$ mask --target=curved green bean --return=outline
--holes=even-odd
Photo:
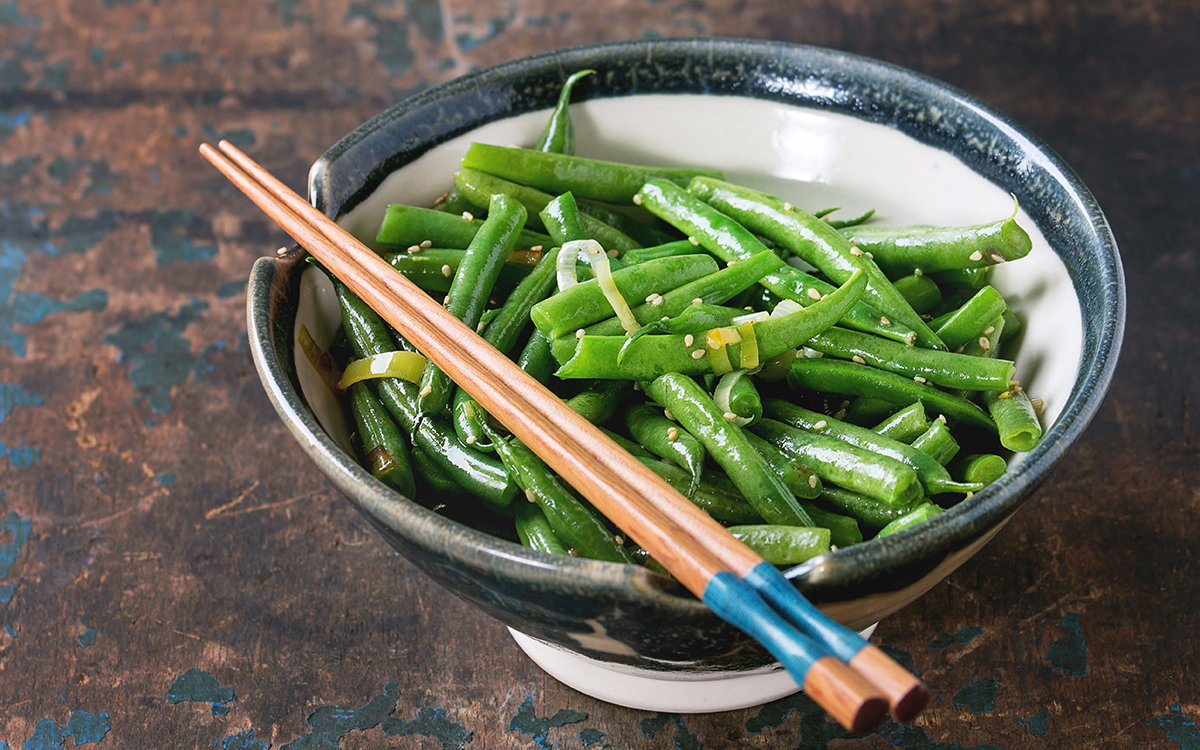
[[[682,467],[692,475],[692,484],[686,494],[691,497],[698,485],[706,456],[705,447],[689,432],[667,418],[660,412],[644,403],[629,406],[624,412],[624,424],[629,433],[638,443],[658,456]]]
[[[572,73],[564,83],[555,107],[534,147],[537,151],[567,154],[575,154],[575,131],[569,111],[570,97],[575,85],[586,76],[594,74],[593,70],[588,69]]]
[[[1031,238],[1015,221],[1015,210],[1013,216],[1001,221],[963,227],[938,227],[918,225],[902,227],[886,227],[862,225],[844,228],[841,232],[863,251],[872,253],[876,264],[887,273],[895,275],[911,274],[916,268],[928,273],[956,269],[980,268],[1024,257],[1032,248]]]

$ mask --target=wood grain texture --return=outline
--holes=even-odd
[[[774,2],[730,0],[592,3],[410,0],[157,3],[147,0],[18,0],[0,5],[0,540],[7,556],[0,580],[0,737],[12,747],[72,726],[74,742],[109,727],[97,747],[281,747],[305,737],[337,747],[596,748],[935,748],[950,744],[1020,748],[1198,747],[1200,668],[1190,630],[1200,611],[1197,576],[1200,465],[1195,417],[1200,174],[1200,11],[1184,0],[1087,2]],[[262,391],[245,346],[244,283],[250,264],[288,240],[195,155],[199,142],[227,136],[293,188],[303,186],[309,164],[344,133],[406,94],[482,66],[561,46],[656,35],[769,38],[835,47],[896,63],[947,81],[997,107],[1041,137],[1076,169],[1104,207],[1123,254],[1130,300],[1125,347],[1108,400],[1077,447],[999,536],[943,584],[882,624],[872,640],[914,665],[935,696],[917,726],[850,738],[801,697],[740,711],[698,716],[657,715],[605,705],[557,684],[525,658],[501,626],[447,595],[386,548],[309,463],[279,422]],[[195,667],[214,680],[174,694],[227,700],[168,701],[173,683]]]

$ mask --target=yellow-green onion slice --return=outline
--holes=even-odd
[[[738,326],[738,331],[741,338],[740,357],[740,368],[745,369],[751,369],[759,366],[759,355],[754,321],[746,321]]]
[[[738,369],[724,374],[718,383],[713,395],[714,404],[727,415],[734,414],[730,402],[730,397],[734,386],[737,381],[748,374],[746,369]],[[748,417],[737,416],[728,420],[731,424],[742,426],[750,424],[753,420]]]
[[[740,343],[741,337],[737,330],[732,328],[717,328],[708,331],[706,338],[706,346],[708,359],[714,374],[723,375],[730,372],[734,369],[732,365],[725,346],[730,343]]]
[[[566,253],[574,254],[579,251],[574,246],[585,251],[600,289],[612,307],[616,316],[628,334],[633,334],[641,328],[627,302],[620,293],[613,280],[608,256],[601,245],[593,240],[582,240],[565,243],[559,257]]]
[[[338,391],[343,391],[355,383],[372,378],[397,377],[415,383],[419,383],[426,366],[426,360],[421,354],[405,351],[394,351],[375,355],[353,361],[347,367],[337,385]]]

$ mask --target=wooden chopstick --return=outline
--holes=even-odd
[[[371,251],[229,143],[220,142],[221,154],[205,143],[200,152],[353,291],[437,365],[606,516],[664,565],[686,587],[712,607],[719,590],[735,589],[749,599],[735,606],[732,615],[745,616],[744,610],[754,610],[754,616],[778,619],[758,637],[770,648],[772,639],[794,640],[793,646],[811,636],[814,616],[818,638],[824,625],[831,623],[779,576],[784,586],[760,584],[758,593],[743,583],[776,571],[718,524],[495,349]],[[874,728],[882,716],[881,691],[899,720],[911,720],[923,707],[929,692],[905,670],[870,644],[853,646],[842,658],[857,668],[853,672],[831,655],[802,662],[797,680],[837,721],[856,732]],[[804,627],[805,635],[787,629],[781,636],[778,625]],[[780,613],[762,603],[762,593]],[[828,654],[829,642],[817,648]]]

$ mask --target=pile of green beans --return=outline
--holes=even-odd
[[[772,563],[786,565],[911,527],[938,514],[1004,474],[1010,453],[1030,450],[1042,435],[1037,406],[1014,378],[1015,363],[1001,356],[1002,343],[1019,329],[1019,319],[988,280],[990,267],[1026,256],[1031,238],[1012,218],[971,227],[885,227],[865,224],[871,213],[843,223],[725,180],[718,171],[611,163],[576,157],[569,105],[573,88],[587,85],[588,70],[571,75],[534,149],[471,144],[449,192],[434,208],[390,205],[376,239],[391,263],[567,403]],[[398,492],[458,519],[543,552],[659,567],[431,363],[417,383],[386,376],[357,382],[344,392],[364,467]],[[330,354],[344,366],[354,359],[412,348],[341,283],[335,283],[344,319],[344,336]]]

